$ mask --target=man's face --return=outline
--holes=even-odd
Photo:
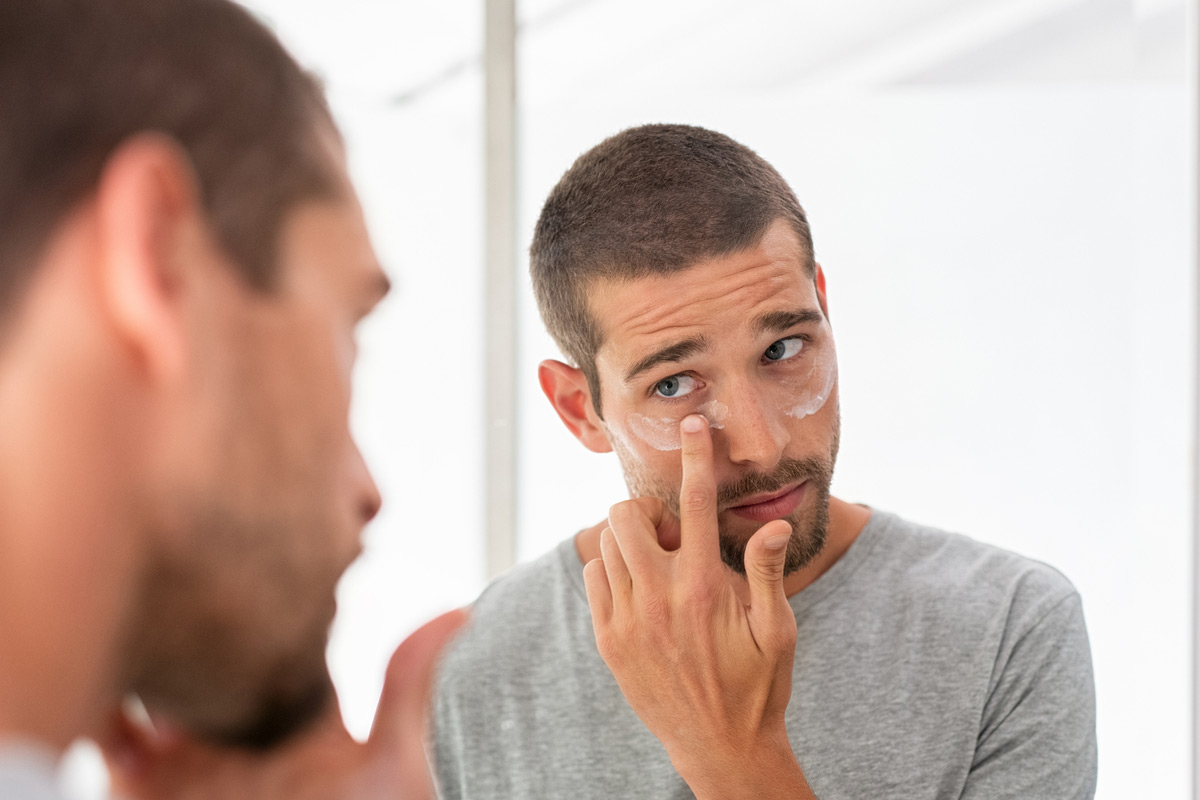
[[[324,656],[338,578],[359,553],[361,528],[377,513],[380,498],[350,433],[348,419],[356,324],[388,290],[370,245],[360,209],[338,158],[342,186],[337,198],[301,204],[289,214],[281,234],[279,286],[267,295],[245,288],[227,264],[218,265],[194,306],[197,377],[184,417],[167,485],[154,526],[158,552],[146,593],[133,684],[149,706],[213,740],[263,747],[294,731],[327,707],[332,695]]]
[[[706,415],[712,428],[722,557],[731,568],[743,573],[744,547],[750,536],[769,520],[786,518],[794,525],[785,571],[789,574],[810,561],[823,547],[828,519],[829,487],[838,446],[839,424],[836,357],[823,296],[805,270],[799,240],[783,222],[776,222],[755,247],[732,256],[715,259],[674,274],[623,282],[604,281],[591,287],[588,305],[604,336],[596,361],[601,389],[604,432],[617,453],[632,495],[659,497],[678,515],[681,476],[678,422],[692,412]]]

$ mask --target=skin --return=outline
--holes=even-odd
[[[597,644],[632,707],[665,746],[677,769],[698,797],[812,797],[788,741],[782,715],[790,697],[796,623],[785,599],[811,584],[845,553],[870,518],[870,510],[829,497],[827,525],[820,526],[822,493],[805,490],[801,502],[785,521],[753,522],[731,511],[740,498],[719,499],[719,487],[732,486],[750,474],[770,475],[788,460],[812,460],[833,466],[839,429],[837,388],[822,409],[800,420],[788,416],[778,396],[796,367],[762,358],[774,343],[795,336],[829,336],[824,275],[818,266],[815,282],[805,273],[800,243],[783,223],[774,223],[754,248],[667,276],[592,285],[589,292],[591,310],[604,336],[595,362],[600,376],[602,420],[595,412],[586,379],[578,369],[556,361],[542,362],[541,385],[565,425],[586,447],[597,452],[617,451],[633,499],[613,506],[607,519],[577,535],[576,548],[583,561]],[[653,393],[658,382],[675,375],[687,375],[692,394],[675,408],[716,399],[730,408],[722,429],[710,431],[701,416],[684,416],[700,423],[698,432],[681,429],[682,451],[661,452],[621,430],[621,421],[631,414],[657,415],[663,401]],[[625,376],[648,355],[691,337],[704,337],[707,347],[661,365],[630,382]],[[826,529],[825,543],[810,561],[784,575],[784,553],[791,539],[813,536],[813,525]],[[818,310],[825,319],[764,331],[754,322],[767,313]],[[719,538],[745,543],[744,577],[721,563]],[[785,549],[767,546],[775,538]]]
[[[430,793],[420,742],[423,702],[437,650],[463,621],[457,612],[436,620],[396,650],[371,742],[361,746],[344,732],[323,657],[337,579],[359,552],[362,527],[379,511],[380,497],[348,430],[355,325],[384,296],[388,283],[374,256],[335,135],[323,137],[338,188],[332,197],[292,208],[280,233],[280,283],[273,293],[256,292],[241,282],[213,233],[186,156],[168,137],[146,134],[127,141],[109,158],[96,189],[63,218],[40,255],[33,281],[4,328],[0,346],[0,412],[8,422],[0,444],[0,674],[0,686],[21,688],[0,694],[0,738],[32,739],[60,751],[80,735],[93,735],[107,747],[120,788],[134,797],[296,796],[297,785],[325,790],[326,796],[427,797]],[[238,741],[272,727],[294,734],[285,747],[259,754],[203,742]],[[132,691],[145,701],[154,723],[138,723],[116,711]]]

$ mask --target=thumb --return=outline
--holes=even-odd
[[[775,520],[761,527],[751,538],[747,544],[744,556],[745,571],[750,591],[750,605],[752,616],[767,614],[773,616],[775,611],[786,604],[786,595],[783,588],[783,576],[788,544],[792,534],[791,524],[785,520]]]
[[[435,669],[439,655],[446,644],[468,619],[466,609],[459,609],[444,614],[427,623],[412,634],[398,647],[391,658],[387,669],[384,686],[368,743],[393,757],[411,748],[421,752],[425,718],[432,689]]]

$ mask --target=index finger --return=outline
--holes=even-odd
[[[716,498],[717,494],[714,472],[711,434],[707,420],[701,415],[689,415],[680,422],[682,461],[682,481],[679,498],[681,533],[681,556],[685,562],[710,563],[719,560],[719,541]]]

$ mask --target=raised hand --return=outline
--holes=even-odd
[[[744,550],[749,602],[741,600],[720,557],[716,489],[710,431],[704,418],[695,414],[681,421],[683,478],[680,494],[680,517],[677,522],[657,499],[639,498],[614,505],[600,540],[602,558],[587,563],[584,574],[597,645],[631,707],[665,747],[677,770],[698,797],[728,798],[813,797],[789,745],[783,716],[791,694],[796,625],[783,588],[783,567],[791,526],[783,519],[766,524],[755,533]],[[677,524],[681,542],[678,550],[664,550],[659,540],[673,541]]]
[[[118,717],[101,744],[109,763],[116,795],[139,800],[259,800],[286,799],[429,800],[434,794],[423,746],[426,713],[436,660],[443,646],[466,620],[466,612],[459,610],[438,617],[411,635],[392,656],[373,728],[366,744],[355,741],[345,729],[336,708],[313,729],[276,750],[260,754],[202,744],[178,732],[160,729],[157,734],[125,717]]]

